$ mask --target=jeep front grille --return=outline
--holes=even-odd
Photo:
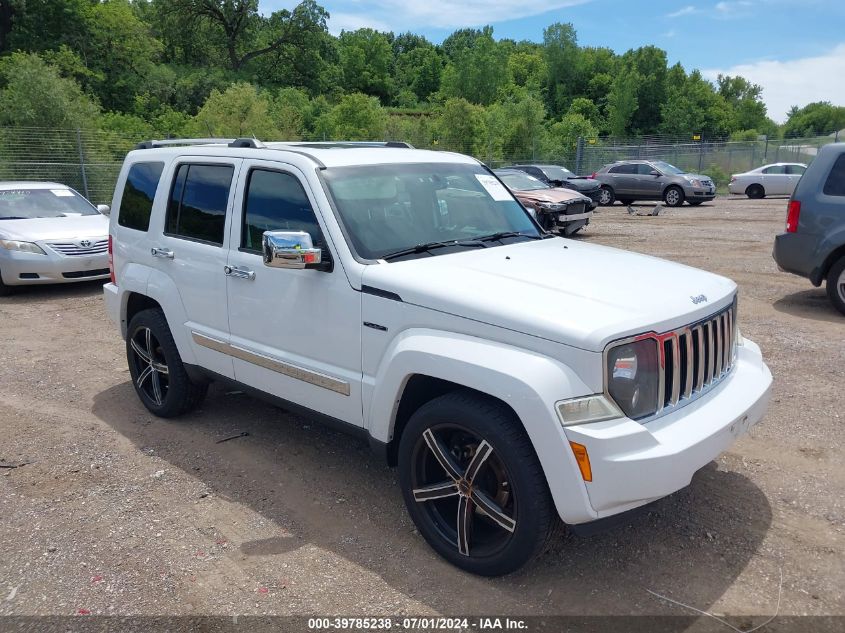
[[[730,306],[705,320],[656,337],[661,345],[661,388],[662,398],[658,406],[657,415],[668,413],[668,409],[685,405],[716,385],[730,373],[735,361],[737,341],[736,332],[736,302]]]

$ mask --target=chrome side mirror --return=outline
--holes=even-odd
[[[314,247],[310,234],[303,231],[267,231],[263,233],[262,244],[263,259],[265,266],[276,268],[297,269],[320,268],[322,261],[322,250]]]
[[[110,205],[100,204],[96,206],[97,211],[101,214],[105,216],[110,216]]]

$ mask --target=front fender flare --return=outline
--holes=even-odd
[[[581,523],[598,517],[592,509],[576,462],[554,408],[554,403],[559,400],[594,393],[571,368],[552,358],[526,350],[461,334],[424,329],[412,329],[400,333],[387,349],[374,379],[368,419],[370,436],[381,442],[388,442],[392,439],[397,410],[405,385],[412,376],[420,374],[452,382],[481,392],[503,401],[512,408],[522,423],[533,445],[543,469],[559,514],[567,523]]]

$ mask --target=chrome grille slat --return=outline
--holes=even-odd
[[[672,358],[672,382],[670,400],[672,406],[677,405],[680,397],[680,386],[681,382],[680,369],[680,348],[678,335],[675,334],[670,338]]]
[[[660,401],[654,417],[696,398],[727,376],[734,364],[736,346],[734,305],[717,314],[695,324],[657,336],[662,356],[659,384]]]
[[[89,256],[107,253],[108,243],[108,239],[91,240],[91,245],[87,247],[83,247],[77,242],[47,242],[48,246],[55,251],[63,255],[70,256]]]
[[[694,377],[693,358],[692,331],[688,331],[683,336],[685,342],[686,356],[686,374],[683,397],[688,398],[692,395]]]

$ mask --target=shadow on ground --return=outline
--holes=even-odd
[[[78,298],[87,298],[97,296],[102,296],[104,280],[96,280],[64,284],[30,285],[14,286],[10,295],[0,297],[0,305],[11,304],[39,303],[56,300]]]
[[[215,494],[247,506],[292,532],[296,539],[274,539],[237,544],[245,555],[277,555],[310,542],[379,575],[394,588],[442,613],[591,614],[685,613],[647,594],[647,588],[706,610],[731,586],[760,545],[771,523],[771,508],[764,494],[747,478],[739,473],[719,471],[712,462],[697,474],[691,486],[654,505],[649,512],[612,531],[585,539],[565,532],[555,540],[548,552],[527,568],[506,578],[486,579],[467,575],[439,559],[414,531],[401,500],[395,472],[382,464],[363,444],[315,423],[213,384],[202,410],[174,421],[146,417],[128,381],[97,394],[92,412],[141,449],[154,454],[204,482]],[[215,441],[245,431],[250,435],[220,444]]]
[[[845,316],[835,309],[831,303],[824,288],[812,288],[787,295],[775,301],[773,306],[777,311],[801,318],[819,321],[845,323]]]

